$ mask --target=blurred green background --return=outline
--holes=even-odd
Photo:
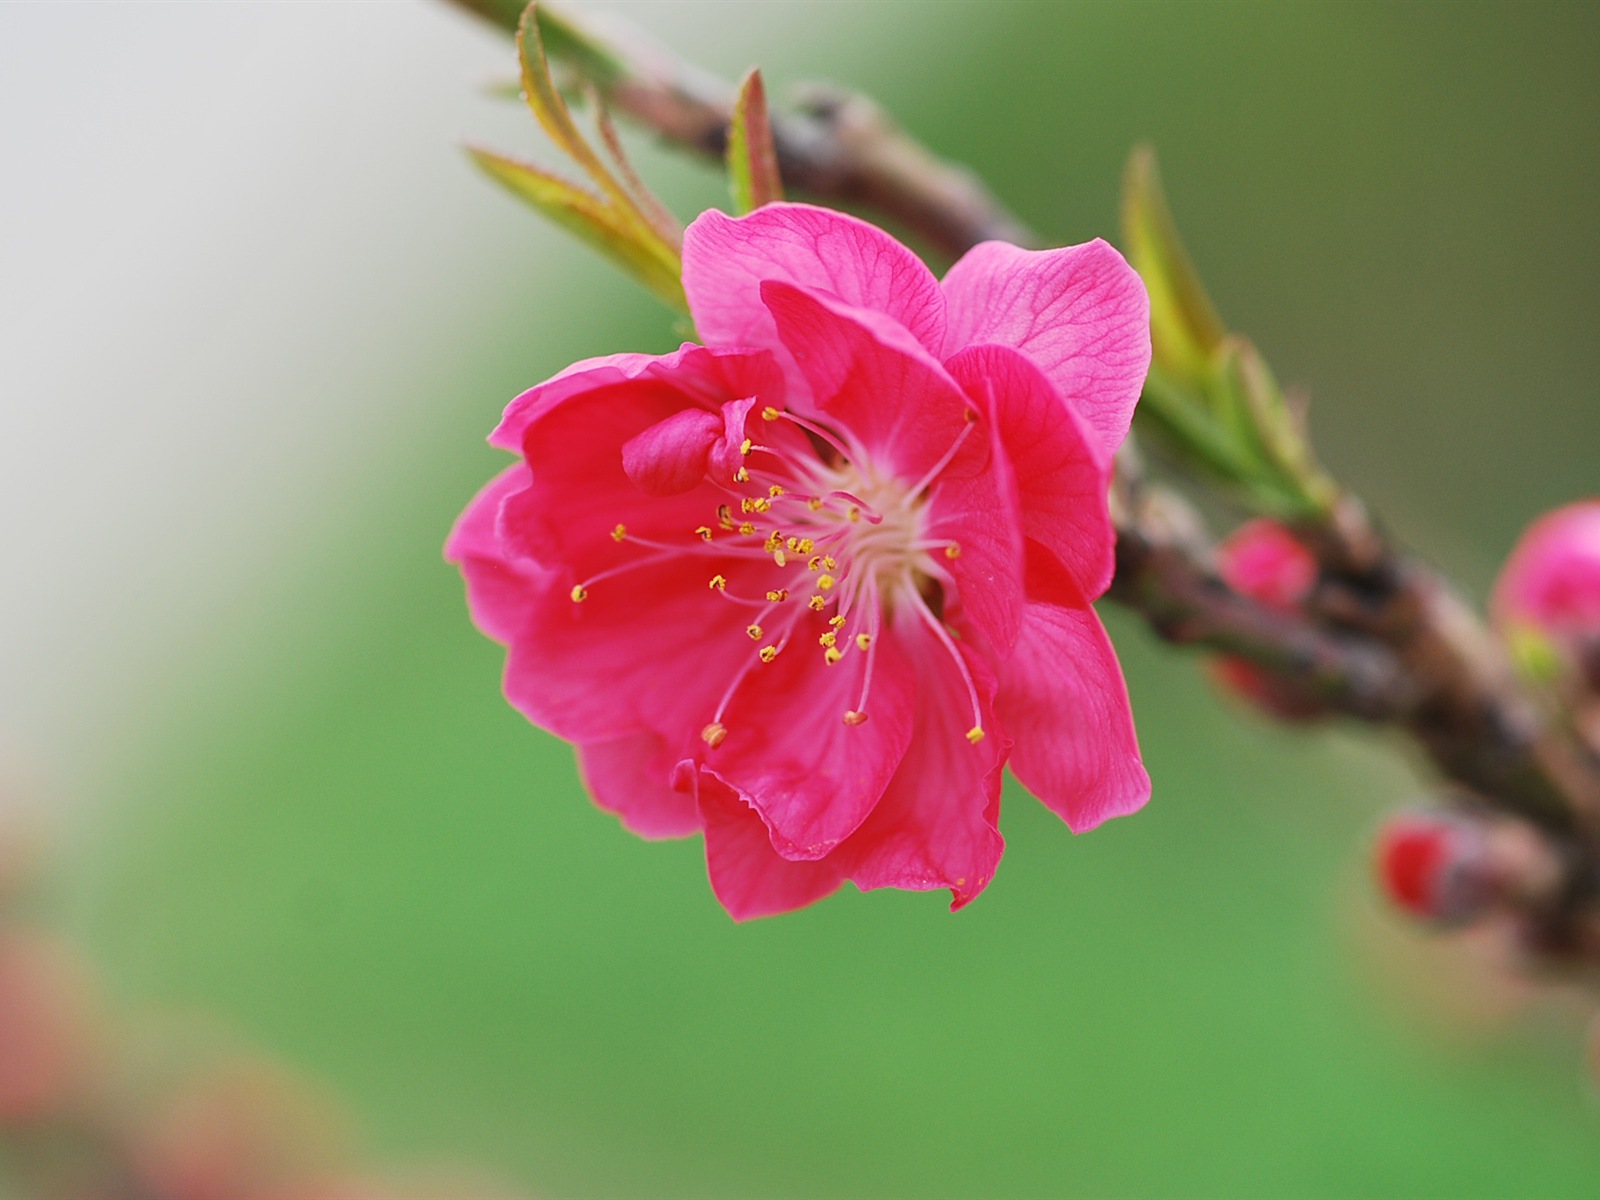
[[[671,346],[670,320],[609,267],[555,237],[471,170],[438,128],[394,126],[382,135],[453,183],[447,201],[390,198],[423,239],[487,230],[468,259],[376,294],[318,337],[365,348],[332,398],[353,416],[273,478],[293,518],[190,639],[139,678],[136,702],[79,733],[87,752],[58,910],[90,946],[121,1006],[207,1010],[334,1087],[383,1157],[477,1162],[544,1195],[672,1197],[1111,1196],[1591,1196],[1600,1192],[1600,1118],[1579,1059],[1579,1004],[1535,997],[1405,931],[1368,895],[1362,856],[1375,817],[1425,787],[1400,745],[1360,730],[1304,734],[1276,730],[1218,701],[1189,662],[1111,611],[1156,792],[1145,813],[1077,839],[1015,787],[1006,796],[1007,860],[982,900],[952,917],[938,895],[843,894],[795,916],[736,927],[711,899],[697,842],[644,844],[586,802],[566,747],[527,726],[499,697],[500,650],[474,632],[440,546],[456,513],[500,462],[482,440],[510,396],[582,355]],[[1253,336],[1285,381],[1307,384],[1322,457],[1406,538],[1481,592],[1519,529],[1541,510],[1600,488],[1600,221],[1600,7],[1572,4],[944,3],[634,6],[654,34],[729,76],[760,60],[773,91],[821,75],[871,91],[932,147],[975,166],[1030,223],[1059,242],[1114,234],[1119,169],[1135,141],[1155,144],[1179,224],[1228,321]],[[509,46],[444,7],[403,10],[414,27],[464,51],[438,67],[412,53],[386,88],[473,91],[488,77],[461,62],[512,64]],[[716,178],[648,150],[641,161],[684,213],[721,199]],[[485,100],[462,132],[515,151],[537,145],[530,122]],[[359,164],[365,132],[327,110],[303,130]],[[339,174],[305,179],[312,202],[338,204]],[[387,21],[383,6],[359,6],[338,27]],[[246,345],[268,360],[281,330],[260,328]]]

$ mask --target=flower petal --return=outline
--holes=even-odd
[[[1140,758],[1126,686],[1107,635],[1093,609],[1032,602],[1026,606],[1015,650],[1003,672],[997,707],[1003,727],[1015,742],[1009,765],[1017,779],[1076,832],[1085,832],[1112,818],[1138,811],[1150,797],[1150,781]]]
[[[1006,740],[987,718],[982,721],[989,734],[975,745],[966,737],[974,718],[964,682],[948,652],[911,614],[901,614],[906,641],[920,668],[916,700],[915,735],[882,800],[858,830],[833,855],[861,890],[885,887],[924,890],[945,887],[952,891],[952,910],[975,899],[992,878],[1005,846],[997,827]],[[975,680],[983,709],[995,683],[979,656],[963,652],[963,660]]]
[[[675,838],[689,835],[701,829],[699,807],[692,793],[672,787],[672,775],[678,757],[663,737],[646,730],[616,738],[576,746],[580,769],[588,792],[599,806],[619,816],[626,828],[645,838]]]
[[[710,450],[725,433],[722,413],[687,407],[676,412],[632,437],[621,448],[623,467],[628,478],[645,493],[654,496],[676,495],[689,490],[705,480]]]
[[[727,400],[769,393],[781,397],[782,376],[772,355],[762,350],[715,350],[687,342],[668,355],[618,354],[579,361],[513,399],[489,439],[491,445],[522,454],[527,428],[551,410],[577,396],[628,384],[653,385],[672,391],[681,401],[668,406],[668,411],[692,405],[711,409]]]
[[[858,707],[867,655],[851,647],[837,664],[827,665],[817,639],[830,628],[822,616],[803,609],[789,646],[772,661],[753,671],[730,705],[725,741],[704,755],[705,770],[758,811],[772,831],[772,843],[784,857],[798,860],[822,858],[857,828],[877,804],[911,741],[916,670],[894,636],[880,637],[873,649],[873,673],[866,722],[847,725],[843,714]]]
[[[501,508],[508,497],[526,489],[530,479],[526,464],[519,462],[505,469],[481,490],[458,519],[445,545],[445,559],[459,566],[467,585],[469,609],[477,626],[491,638],[506,644],[525,623],[531,608],[531,591],[549,572],[529,560],[507,557],[496,531]]]
[[[714,893],[731,916],[740,921],[785,912],[811,904],[835,891],[845,878],[839,866],[830,859],[794,862],[776,852],[761,817],[733,791],[702,775],[700,782],[700,808],[704,829],[708,873]]]
[[[948,358],[967,345],[992,342],[1017,348],[1033,361],[1095,433],[1101,454],[1108,457],[1123,442],[1150,363],[1149,302],[1143,283],[1115,249],[1099,240],[1050,251],[1027,251],[1002,242],[986,242],[972,249],[949,270],[942,285],[948,302],[948,328],[942,356]]]
[[[856,451],[880,469],[886,468],[913,484],[939,463],[966,429],[967,399],[942,366],[897,324],[878,313],[847,305],[822,294],[771,280],[762,284],[761,294],[773,316],[780,337],[793,354],[812,389],[817,408],[860,449]]]
[[[945,364],[954,378],[994,422],[1014,475],[1022,533],[1054,554],[1084,596],[1095,599],[1108,588],[1114,571],[1115,535],[1108,507],[1109,460],[1103,458],[1091,434],[1036,365],[1018,351],[999,345],[980,345],[960,350]]]
[[[916,255],[885,232],[848,214],[804,204],[776,202],[737,220],[713,209],[702,214],[686,229],[683,251],[683,282],[697,330],[708,345],[782,348],[759,292],[762,281],[782,281],[825,292],[848,304],[880,312],[910,332],[930,352],[937,353],[944,341],[945,301],[937,280]]]

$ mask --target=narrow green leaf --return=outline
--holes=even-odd
[[[758,69],[752,69],[741,82],[730,122],[727,152],[727,165],[735,208],[740,215],[784,198],[762,78]]]
[[[1151,299],[1152,340],[1156,359],[1169,371],[1195,378],[1204,372],[1227,332],[1204,288],[1181,241],[1161,187],[1154,154],[1148,147],[1137,147],[1131,155],[1124,177],[1122,220],[1130,261],[1144,280]]]
[[[633,222],[620,219],[616,209],[600,198],[536,166],[477,147],[467,147],[475,162],[492,178],[565,229],[610,258],[664,302],[679,312],[688,313],[681,281],[681,270],[674,262],[664,262],[655,242],[641,242]]]

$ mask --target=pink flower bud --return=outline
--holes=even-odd
[[[1600,675],[1600,499],[1591,499],[1562,507],[1540,518],[1523,534],[1505,564],[1493,592],[1491,607],[1495,623],[1510,645],[1522,669],[1536,677],[1549,678],[1575,668]]]
[[[1316,583],[1318,568],[1315,557],[1278,522],[1263,518],[1250,521],[1235,530],[1218,548],[1218,570],[1223,579],[1235,590],[1274,608],[1291,611],[1306,599]]]
[[[1395,905],[1416,918],[1445,925],[1465,923],[1483,912],[1494,895],[1492,862],[1486,839],[1476,821],[1444,811],[1414,811],[1392,816],[1380,830],[1375,849],[1375,867],[1381,887]]]
[[[1277,610],[1292,611],[1308,597],[1317,580],[1318,565],[1314,557],[1278,522],[1263,518],[1250,521],[1238,528],[1218,546],[1218,573],[1232,589]],[[1291,721],[1307,720],[1320,714],[1320,707],[1253,663],[1237,657],[1223,656],[1211,663],[1210,675],[1222,689],[1242,697],[1276,719]]]

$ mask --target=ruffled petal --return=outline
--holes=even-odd
[[[974,439],[989,439],[988,470],[939,478],[932,488],[924,533],[928,539],[950,543],[943,555],[934,550],[934,565],[947,576],[945,617],[994,662],[1002,661],[1013,649],[1024,599],[1024,541],[1018,519],[1017,493],[1008,458],[988,417],[983,417],[973,427]]]
[[[527,621],[534,594],[543,587],[550,573],[531,561],[506,555],[496,531],[501,508],[508,497],[526,489],[530,477],[526,465],[519,462],[505,469],[480,491],[457,521],[445,545],[445,559],[459,566],[467,585],[469,610],[477,627],[494,640],[506,644]]]
[[[1148,296],[1140,279],[1118,252],[1102,240],[1048,251],[1029,251],[1001,242],[986,242],[972,249],[947,272],[943,285],[948,304],[948,326],[943,355],[948,358],[967,345],[992,342],[1017,348],[1034,362],[1095,434],[1102,457],[1111,455],[1124,440],[1151,358]]]
[[[692,793],[672,786],[677,757],[664,737],[649,731],[641,731],[608,740],[577,745],[576,749],[580,770],[587,790],[599,806],[617,815],[626,828],[642,837],[654,839],[684,837],[701,829],[699,808]]]
[[[994,681],[979,656],[962,652],[964,661],[976,684],[988,735],[975,745],[966,737],[974,719],[966,687],[953,659],[932,634],[909,614],[902,614],[905,638],[920,667],[914,737],[883,798],[865,823],[832,855],[861,890],[886,887],[920,890],[950,888],[953,910],[966,905],[989,884],[1005,845],[998,829],[999,800],[1007,743],[987,714],[987,698],[993,693]]]
[[[817,861],[791,861],[776,852],[761,817],[733,791],[702,775],[700,782],[700,809],[703,822],[708,873],[715,896],[732,917],[740,921],[790,911],[810,904],[836,891],[845,878],[839,866],[828,858]]]
[[[1109,586],[1114,570],[1115,535],[1108,507],[1109,460],[1102,458],[1092,436],[1041,371],[1021,353],[1003,345],[981,345],[959,351],[945,364],[952,375],[995,423],[1014,476],[1022,533],[1057,557],[1082,595],[1095,599]]]
[[[1126,686],[1107,635],[1093,609],[1032,602],[1025,609],[1015,651],[1004,669],[997,705],[1002,725],[1014,741],[1010,764],[1016,778],[1076,832],[1085,832],[1112,818],[1138,811],[1150,797],[1150,781],[1140,758]]]
[[[818,638],[830,628],[821,616],[804,609],[787,647],[773,662],[756,667],[730,704],[726,739],[704,754],[705,771],[731,788],[765,820],[778,853],[795,860],[822,858],[858,827],[881,798],[911,739],[916,670],[894,636],[880,637],[872,650],[872,679],[865,723],[847,724],[842,717],[859,705],[868,654],[851,647],[837,664],[826,665]]]
[[[761,285],[761,294],[773,316],[780,337],[793,354],[810,385],[817,408],[854,443],[855,454],[913,484],[941,461],[966,428],[967,399],[942,366],[899,326],[879,313],[846,305],[834,299],[784,283],[769,281]],[[981,442],[974,447],[982,458]]]
[[[782,396],[783,380],[776,360],[767,351],[746,349],[718,350],[687,343],[668,355],[618,354],[580,361],[516,397],[506,409],[498,426],[489,437],[490,444],[519,454],[524,451],[524,438],[530,425],[574,397],[632,384],[636,390],[663,389],[677,398],[665,407],[667,412],[690,406],[713,408],[727,400],[762,394]]]
[[[739,219],[710,209],[686,229],[683,251],[683,280],[695,326],[708,345],[783,348],[758,291],[763,281],[781,281],[824,292],[848,304],[881,313],[904,328],[930,352],[937,353],[944,341],[945,301],[936,278],[912,252],[882,230],[847,214],[803,204],[771,204]]]

